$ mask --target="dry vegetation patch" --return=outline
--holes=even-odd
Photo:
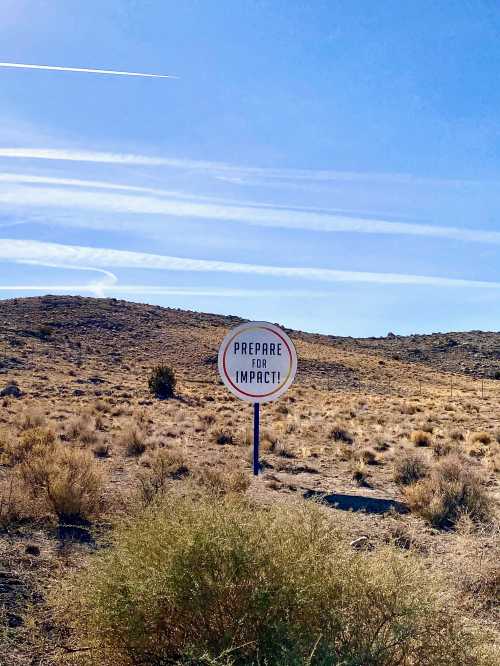
[[[453,527],[464,514],[477,523],[490,523],[495,517],[495,503],[485,487],[485,481],[477,470],[472,469],[462,457],[455,455],[451,455],[442,459],[432,467],[428,475],[407,487],[405,491],[406,498],[412,511],[416,512],[434,526],[442,528]]]
[[[117,532],[114,548],[96,557],[89,569],[55,592],[55,606],[65,621],[70,618],[77,642],[91,647],[94,663],[147,665],[165,663],[259,664],[374,664],[381,666],[436,664],[443,666],[494,664],[492,652],[488,658],[488,637],[466,623],[453,610],[453,601],[437,580],[424,571],[414,557],[404,556],[388,546],[373,553],[354,552],[342,532],[331,523],[322,509],[309,505],[280,505],[263,509],[236,498],[184,497],[169,496]]]
[[[59,446],[49,449],[43,448],[33,449],[19,467],[19,475],[29,494],[40,510],[45,509],[56,516],[61,523],[77,523],[91,519],[98,515],[101,508],[103,485],[102,475],[90,454],[80,450]]]
[[[421,457],[411,452],[407,452],[400,455],[395,459],[394,466],[394,481],[398,484],[405,486],[415,483],[426,476],[429,470],[427,465]]]
[[[431,446],[432,442],[432,437],[431,439],[430,433],[422,429],[423,430],[416,430],[411,433],[411,440],[414,445],[418,447],[427,447]]]

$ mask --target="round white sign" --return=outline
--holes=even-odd
[[[297,367],[297,357],[295,347],[287,334],[275,325],[265,322],[249,322],[232,329],[223,340],[218,354],[218,365],[220,376],[229,390],[240,399],[255,403],[261,403],[275,400],[287,390],[294,380]]]

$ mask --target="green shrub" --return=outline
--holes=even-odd
[[[486,639],[462,620],[451,599],[411,556],[398,554],[394,548],[384,547],[371,552],[353,552],[348,537],[337,531],[324,509],[311,504],[258,507],[236,496],[191,498],[171,495],[149,508],[116,532],[114,547],[95,555],[89,569],[77,575],[57,593],[56,608],[65,622],[69,619],[78,642],[89,647],[96,665],[160,666],[170,664],[222,664],[274,666],[438,666],[494,664],[479,653],[487,649]]]
[[[172,368],[165,365],[157,365],[152,371],[149,380],[149,387],[152,394],[159,399],[165,399],[172,398],[175,393],[176,381],[175,374]]]

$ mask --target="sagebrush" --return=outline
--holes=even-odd
[[[212,663],[241,665],[382,666],[446,666],[494,664],[487,656],[487,637],[468,626],[453,609],[453,598],[410,556],[403,556],[387,546],[371,553],[352,551],[347,537],[337,529],[321,507],[310,504],[258,507],[233,495],[221,498],[213,496],[191,497],[167,496],[117,531],[114,547],[96,555],[89,569],[78,575],[55,594],[55,607],[65,621],[69,618],[77,641],[86,646],[85,664],[147,666]]]

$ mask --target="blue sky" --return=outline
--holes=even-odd
[[[492,1],[334,1],[127,1],[3,0],[0,7],[0,62],[171,75],[179,78],[155,78],[0,66],[0,298],[47,293],[76,293],[120,298],[267,320],[306,330],[354,336],[470,329],[500,330],[500,5]]]

